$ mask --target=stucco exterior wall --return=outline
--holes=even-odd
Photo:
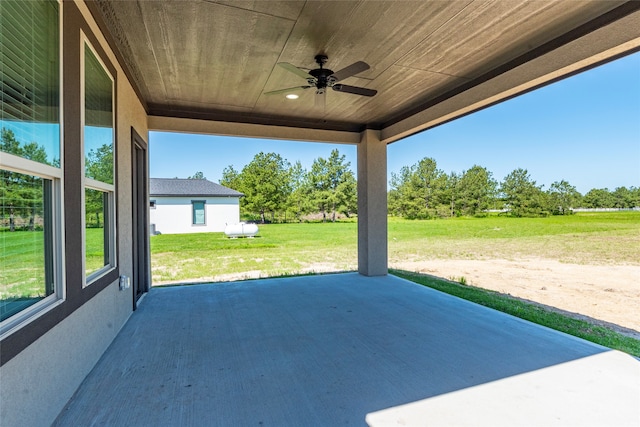
[[[11,360],[0,368],[0,425],[16,427],[50,426],[87,375],[98,361],[129,317],[131,310],[125,310],[122,300],[127,298],[118,288],[115,282]]]
[[[167,234],[178,234],[208,232],[223,232],[227,224],[235,224],[239,222],[239,198],[235,197],[157,197],[151,196],[150,200],[155,201],[155,208],[150,209],[150,224],[156,233]],[[205,201],[205,224],[193,224],[193,213],[192,200]]]
[[[357,148],[358,185],[358,269],[359,273],[368,276],[375,276],[386,275],[388,271],[388,234],[387,211],[387,189],[386,185],[387,173],[387,144],[380,139],[380,132],[372,130],[367,130],[361,133],[361,141]]]
[[[120,290],[116,280],[85,301],[76,309],[70,309],[68,315],[0,368],[0,425],[16,427],[25,426],[48,426],[53,422],[78,387],[110,344],[133,311],[133,289]],[[87,26],[116,70],[116,175],[117,255],[119,274],[131,277],[133,273],[132,234],[131,128],[144,138],[148,140],[147,116],[144,109],[117,60],[84,3],[80,1],[70,2],[64,1],[61,8],[64,14],[73,12],[73,22]],[[83,256],[77,248],[67,246],[64,251],[67,270]],[[80,120],[80,106],[64,110],[65,120]],[[68,275],[64,284],[65,288],[83,286]],[[63,48],[77,41],[66,39],[63,43]],[[61,300],[58,308],[69,305],[68,300]],[[42,320],[37,318],[32,320],[31,325]],[[76,95],[65,92],[64,97]],[[65,74],[64,79],[75,78]],[[79,33],[79,28],[72,28]]]

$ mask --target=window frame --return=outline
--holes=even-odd
[[[0,322],[0,341],[64,303],[67,296],[65,261],[64,194],[65,183],[64,178],[64,95],[63,86],[64,70],[63,9],[64,5],[62,0],[54,0],[57,5],[58,37],[58,123],[59,145],[59,167],[49,165],[31,160],[2,151],[0,157],[0,169],[12,172],[35,176],[50,182],[50,204],[48,213],[51,230],[45,240],[44,256],[45,260],[45,277],[47,274],[47,266],[51,269],[50,273],[53,283],[53,292],[39,301]]]
[[[0,340],[14,331],[65,301],[66,295],[64,260],[64,254],[63,209],[63,168],[58,168],[30,160],[4,152],[0,158],[0,168],[4,170],[38,177],[51,182],[51,204],[49,214],[51,218],[50,242],[45,242],[45,263],[50,263],[53,282],[53,292],[39,301],[0,322]],[[47,253],[51,253],[51,259],[47,259]]]
[[[82,189],[81,193],[82,245],[82,258],[83,288],[91,285],[118,268],[117,257],[116,238],[117,234],[116,227],[116,161],[117,148],[116,139],[116,115],[115,111],[116,99],[116,80],[85,33],[80,29],[80,83],[81,153]],[[87,46],[91,52],[111,81],[112,112],[111,112],[113,159],[113,184],[102,182],[86,176],[85,163],[85,127],[85,119],[86,71],[85,67],[86,61],[85,53]],[[106,195],[105,200],[107,204],[104,214],[105,218],[105,239],[104,243],[105,249],[105,259],[108,255],[109,262],[99,269],[87,274],[86,269],[86,189],[101,191]]]
[[[191,200],[192,210],[192,226],[196,226],[198,227],[207,225],[206,204],[206,200]],[[200,223],[196,222],[196,203],[202,203],[203,221],[204,222]]]

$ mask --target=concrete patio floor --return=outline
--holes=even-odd
[[[456,425],[493,426],[640,425],[640,361],[628,355],[583,341],[394,277],[368,277],[351,273],[152,289],[55,422],[56,426],[229,426]]]

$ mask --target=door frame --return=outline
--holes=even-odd
[[[148,188],[149,179],[148,152],[148,143],[131,127],[131,150],[132,208],[132,261],[133,270],[132,277],[133,309],[136,310],[141,297],[150,289],[151,282],[150,277],[149,211],[148,204],[149,197]]]

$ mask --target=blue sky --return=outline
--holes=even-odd
[[[487,168],[498,182],[517,167],[527,169],[532,179],[547,190],[552,182],[565,179],[583,194],[593,188],[640,187],[640,52],[562,81],[394,143],[388,147],[388,172],[398,172],[402,166],[410,166],[425,157],[432,157],[446,173],[463,171],[477,164]],[[356,170],[356,146],[327,144],[150,132],[150,172],[152,177],[187,177],[201,170],[210,181],[219,181],[223,168],[232,164],[239,172],[259,151],[276,152],[292,163],[299,160],[308,170],[316,157],[328,157],[332,149],[338,148]]]

